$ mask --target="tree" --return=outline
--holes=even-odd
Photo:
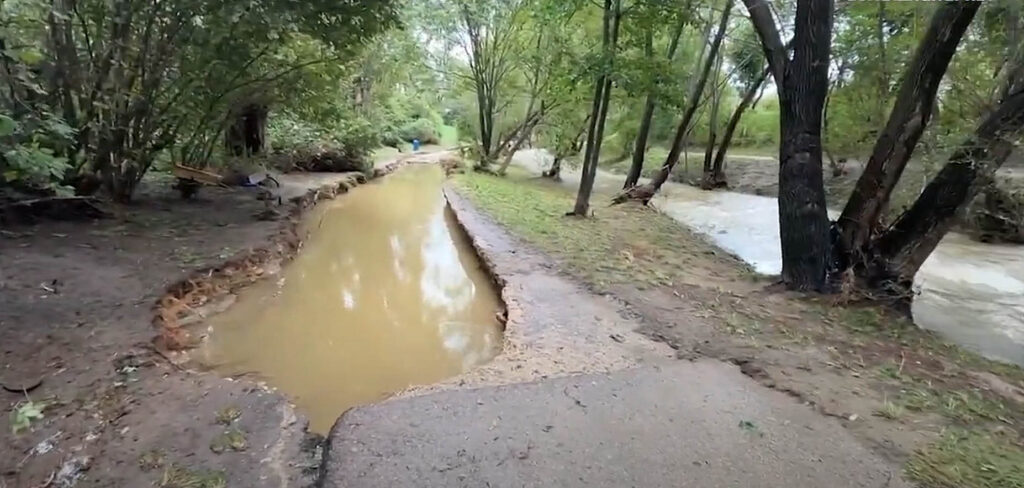
[[[557,111],[565,104],[571,104],[578,98],[574,80],[579,59],[578,48],[572,45],[578,41],[574,37],[576,30],[570,22],[577,12],[577,6],[571,3],[559,2],[540,2],[527,11],[526,18],[531,27],[523,30],[533,31],[532,38],[528,38],[529,54],[521,56],[519,77],[523,80],[527,97],[523,117],[511,126],[506,135],[501,138],[501,146],[505,152],[504,160],[498,170],[498,174],[505,174],[516,153],[548,116]]]
[[[734,109],[727,124],[709,171],[705,171],[701,183],[703,189],[712,189],[727,186],[727,182],[724,170],[727,153],[743,115],[749,107],[753,105],[758,94],[762,89],[769,74],[763,56],[757,47],[758,41],[754,32],[748,25],[731,45],[729,54],[732,63],[735,67],[735,76],[738,88],[742,94],[739,102]]]
[[[890,115],[890,121],[876,143],[872,158],[877,160],[867,168],[843,216],[854,216],[839,222],[844,226],[839,245],[852,258],[844,263],[868,286],[889,291],[904,299],[909,297],[914,276],[926,259],[981,190],[991,184],[995,173],[1011,154],[1017,141],[1024,135],[1024,48],[1012,31],[1008,37],[997,83],[994,89],[995,103],[970,136],[958,146],[938,173],[925,187],[917,199],[887,229],[881,226],[879,207],[883,208],[925,125],[943,74],[956,47],[980,7],[979,2],[959,2],[942,5],[938,8],[902,81],[896,105]]]
[[[633,147],[631,164],[623,188],[627,189],[636,185],[639,181],[643,168],[654,115],[658,105],[658,92],[663,82],[663,66],[655,66],[656,72],[652,74],[654,80],[646,95],[643,112],[640,119],[639,126]],[[683,9],[675,11],[678,18],[674,25],[665,59],[667,64],[671,64],[676,55],[684,29],[688,20],[688,11],[693,2],[688,1]],[[654,41],[655,27],[649,24],[645,26],[644,47],[645,57],[649,60],[654,58]],[[659,23],[665,12],[657,10],[644,17]]]
[[[495,146],[496,129],[495,116],[508,106],[508,101],[501,97],[504,81],[515,68],[517,44],[515,40],[521,27],[519,16],[525,4],[519,0],[507,3],[483,0],[459,2],[459,15],[463,30],[459,36],[469,64],[469,70],[477,100],[478,140],[482,167],[488,167],[495,159],[499,148]]]
[[[34,112],[57,114],[73,129],[73,144],[55,146],[67,163],[66,182],[84,181],[78,177],[99,175],[107,194],[121,203],[130,199],[137,184],[160,155],[173,153],[175,161],[202,166],[221,143],[224,131],[235,122],[232,110],[264,96],[271,100],[277,89],[307,68],[353,55],[365,41],[395,24],[397,16],[394,2],[359,3],[267,1],[263,2],[186,0],[172,3],[141,0],[55,0],[51,2],[28,0],[17,3],[0,37],[19,36],[17,49],[4,49],[9,71],[41,74],[31,81],[31,104]],[[292,44],[310,41],[319,47],[315,57],[293,60],[287,55]],[[28,92],[7,92],[5,104],[22,105]],[[18,22],[32,17],[46,22]],[[9,29],[10,25],[29,25],[34,27]],[[24,66],[12,66],[12,59]]]
[[[823,291],[826,287],[830,258],[829,221],[826,209],[822,170],[822,112],[828,87],[828,74],[834,6],[832,0],[797,0],[792,57],[787,53],[768,3],[757,0],[744,0],[753,25],[759,37],[779,94],[780,111],[779,186],[779,211],[783,281],[790,289]]]
[[[1016,141],[1024,134],[1024,82],[1018,81],[1007,93],[995,110],[982,121],[972,136],[962,143],[909,209],[901,215],[885,233],[878,237],[875,246],[876,258],[872,260],[869,275],[874,283],[893,284],[905,293],[909,290],[916,272],[953,225],[956,219],[985,186],[991,184],[993,176],[1014,150]]]
[[[603,10],[601,63],[596,77],[593,100],[589,119],[581,180],[574,209],[568,214],[586,218],[589,211],[589,201],[596,175],[609,105],[615,56],[622,16],[622,0],[605,0]]]
[[[861,263],[865,258],[865,248],[873,237],[880,219],[887,207],[889,199],[931,118],[939,87],[957,47],[979,8],[979,2],[949,2],[941,4],[935,13],[901,82],[896,101],[888,122],[878,138],[865,168],[838,222],[840,236],[838,253],[846,262]]]
[[[619,195],[614,199],[612,203],[620,203],[631,199],[640,200],[646,204],[668,179],[673,169],[681,157],[684,143],[700,104],[700,100],[712,69],[718,57],[718,53],[724,38],[734,0],[726,0],[715,35],[711,40],[709,53],[697,78],[694,79],[687,97],[687,104],[672,141],[671,148],[661,169],[655,174],[650,183],[634,187]]]

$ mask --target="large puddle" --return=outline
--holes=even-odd
[[[435,165],[414,165],[378,181],[361,187],[316,211],[307,219],[310,235],[296,259],[286,266],[278,280],[267,280],[245,290],[229,310],[210,319],[210,335],[204,350],[207,363],[226,375],[253,374],[289,395],[311,420],[311,430],[324,433],[348,407],[372,402],[413,385],[429,384],[459,374],[494,357],[501,349],[502,332],[495,315],[500,309],[499,298],[445,202],[441,190],[444,176]]]
[[[982,244],[958,234],[949,234],[925,263],[915,278],[915,288],[920,293],[913,302],[914,321],[921,327],[939,332],[954,341],[991,358],[1024,365],[1024,246]],[[718,245],[751,264],[757,272],[764,274],[781,274],[781,258],[777,199],[724,191],[706,192],[684,184],[667,183],[652,203],[659,211],[709,237]],[[516,163],[535,172],[550,164],[550,156],[542,149],[517,152]],[[619,191],[624,177],[598,171],[594,190],[608,194]],[[575,190],[579,183],[579,169],[563,172],[563,183]]]

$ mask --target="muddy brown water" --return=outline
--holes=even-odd
[[[376,182],[358,188],[314,212],[307,220],[309,236],[297,258],[285,267],[277,279],[271,279],[244,290],[230,310],[211,318],[203,360],[225,375],[252,374],[289,395],[311,420],[311,429],[324,434],[342,412],[353,406],[373,402],[410,386],[432,383],[464,372],[493,358],[500,351],[503,333],[495,315],[501,308],[497,293],[440,192],[444,177],[439,167],[416,164]]]

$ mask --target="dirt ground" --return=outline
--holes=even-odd
[[[302,452],[305,424],[282,398],[257,385],[177,369],[153,350],[152,341],[157,332],[152,323],[155,302],[169,286],[197,269],[212,266],[264,244],[286,221],[261,221],[254,217],[267,207],[246,189],[204,189],[196,200],[182,202],[167,181],[154,181],[145,186],[134,205],[112,209],[113,217],[89,222],[41,222],[35,225],[3,229],[0,238],[0,382],[8,389],[30,388],[27,392],[0,391],[5,421],[0,433],[0,487],[105,486],[207,487],[293,485],[316,469],[315,451]],[[14,435],[11,424],[30,400],[44,415]]]
[[[654,211],[640,206],[607,207],[595,203],[595,217],[583,220],[562,217],[575,198],[564,187],[526,175],[514,175],[504,179],[468,173],[456,179],[460,191],[504,226],[557,259],[566,274],[588,285],[596,293],[609,295],[626,303],[630,313],[644,324],[638,332],[671,345],[680,359],[716,358],[737,364],[745,375],[814,407],[819,413],[839,419],[858,439],[890,461],[906,463],[908,476],[928,487],[1024,487],[1024,372],[1019,368],[986,360],[945,343],[932,334],[919,330],[904,317],[880,306],[848,304],[839,297],[809,297],[784,292],[770,282],[757,279],[743,263]]]

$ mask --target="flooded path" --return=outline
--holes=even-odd
[[[440,189],[444,178],[439,166],[414,165],[358,189],[314,211],[307,220],[310,235],[296,259],[285,267],[278,280],[263,281],[243,291],[231,309],[209,320],[210,334],[204,350],[205,362],[226,375],[252,373],[290,396],[311,420],[311,429],[324,434],[346,408],[374,401],[410,386],[432,383],[459,374],[494,357],[501,350],[502,330],[495,317],[501,306],[496,293],[447,207]]]
[[[921,293],[913,302],[914,321],[921,327],[942,333],[951,340],[994,359],[1024,365],[1024,246],[982,244],[958,234],[950,234],[945,238],[915,277],[915,288]],[[707,192],[688,185],[666,182],[661,192],[651,203],[658,210],[712,239],[716,244],[740,257],[761,274],[779,274],[781,270],[777,199],[725,191]],[[534,172],[550,163],[550,157],[543,150],[530,150],[517,153],[516,163]],[[610,194],[620,190],[623,177],[599,170],[594,188],[598,193]],[[580,172],[576,171],[563,171],[563,183],[574,189],[578,187]]]

